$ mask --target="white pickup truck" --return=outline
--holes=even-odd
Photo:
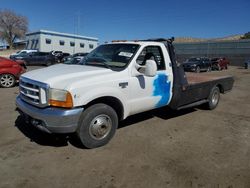
[[[51,133],[76,133],[83,145],[88,148],[93,148],[105,145],[109,142],[114,135],[119,121],[124,119],[131,115],[145,111],[165,106],[169,107],[176,110],[196,106],[205,103],[209,109],[213,109],[217,106],[220,97],[220,93],[224,93],[232,89],[234,80],[231,76],[223,77],[211,77],[200,74],[185,74],[182,65],[177,63],[175,56],[172,40],[158,39],[153,40],[137,41],[116,41],[109,44],[101,45],[89,54],[78,64],[60,64],[41,69],[28,72],[21,76],[19,85],[20,89],[20,93],[16,99],[16,104],[19,111],[31,124],[44,131]]]

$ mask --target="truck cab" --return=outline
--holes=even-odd
[[[127,118],[128,116],[149,110],[165,106],[168,106],[176,110],[201,104],[206,103],[209,109],[213,109],[218,105],[220,92],[224,93],[232,88],[233,82],[233,77],[219,78],[206,78],[198,79],[191,76],[189,80],[185,74],[181,65],[176,62],[172,40],[158,39],[160,40],[134,41],[116,41],[112,43],[101,45],[94,50],[89,54],[78,64],[60,64],[37,70],[26,73],[20,78],[20,93],[16,100],[17,107],[22,115],[33,125],[42,130],[51,133],[71,133],[76,132],[82,144],[89,148],[93,148],[105,145],[109,142],[114,135],[119,121]]]

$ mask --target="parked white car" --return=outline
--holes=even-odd
[[[26,53],[37,52],[37,50],[20,50],[22,51],[17,51],[17,52],[10,54],[13,55],[26,54]]]
[[[37,52],[37,50],[23,50],[19,51],[10,55],[10,59],[15,59],[13,60],[17,59],[21,59],[28,54],[33,52]]]

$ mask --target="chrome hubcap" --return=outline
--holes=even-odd
[[[2,76],[0,81],[2,86],[7,87],[9,87],[13,85],[14,81],[14,80],[13,76],[6,74]]]
[[[110,133],[112,125],[112,122],[110,117],[104,114],[103,114],[96,116],[91,122],[89,129],[89,133],[92,138],[96,140],[100,140],[103,139]]]
[[[215,91],[212,97],[212,104],[215,105],[218,103],[219,97],[219,92],[217,91]]]

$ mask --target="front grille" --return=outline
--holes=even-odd
[[[20,97],[26,102],[39,107],[44,107],[48,105],[48,85],[40,82],[35,81],[22,77],[21,78],[19,82]]]

